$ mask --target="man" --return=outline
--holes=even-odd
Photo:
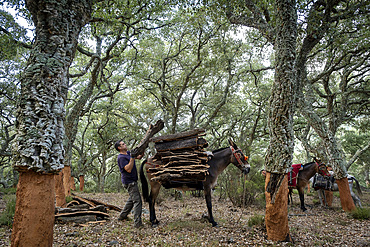
[[[142,210],[142,201],[137,182],[138,178],[137,168],[136,167],[134,158],[130,154],[125,143],[121,140],[115,143],[115,148],[119,153],[117,160],[121,175],[121,180],[125,189],[129,192],[129,198],[126,203],[117,220],[128,220],[128,215],[133,208],[134,220],[134,227],[139,228],[143,226],[141,218]],[[143,156],[142,155],[135,157],[139,159]]]

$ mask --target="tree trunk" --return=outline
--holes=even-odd
[[[84,190],[84,175],[80,175],[79,178],[80,185],[79,186],[79,190],[82,191]]]
[[[59,207],[64,207],[66,204],[66,200],[63,183],[63,172],[61,171],[60,170],[59,174],[54,175],[55,183],[55,192],[56,206]]]
[[[12,235],[12,246],[52,246],[53,238],[54,206],[55,200],[54,175],[64,168],[64,150],[63,146],[65,111],[64,105],[67,95],[68,70],[73,60],[78,41],[78,37],[82,27],[89,21],[92,9],[92,1],[77,0],[61,1],[33,0],[26,0],[25,4],[30,13],[35,26],[35,40],[21,78],[21,90],[17,104],[17,117],[16,126],[17,132],[14,145],[14,167],[23,175],[18,184],[16,209],[14,218],[15,220]]]
[[[344,211],[351,211],[355,209],[355,206],[350,192],[349,187],[347,176],[347,172],[344,160],[344,158],[336,140],[336,138],[332,132],[328,131],[327,135],[320,136],[323,140],[326,145],[325,145],[329,160],[329,163],[332,167],[334,172],[334,176],[337,182],[340,196],[341,206]]]
[[[74,191],[76,190],[75,180],[74,177],[71,177],[70,182],[71,180],[70,189]]]
[[[325,149],[329,160],[328,162],[332,167],[334,172],[334,176],[336,180],[347,180],[347,172],[346,167],[344,163],[344,158],[337,142],[337,138],[335,136],[335,130],[330,130],[324,121],[313,111],[312,106],[313,102],[300,100],[300,104],[301,102],[300,112],[305,118],[319,136],[325,145]],[[351,211],[351,200],[353,205],[353,199],[349,200],[351,196],[349,189],[348,180],[347,182],[343,181],[343,186],[339,187],[339,183],[338,186],[339,190],[341,199],[342,208],[346,211]]]
[[[287,199],[288,187],[286,175],[292,164],[294,145],[293,123],[294,105],[294,93],[293,89],[296,82],[296,73],[294,65],[296,54],[296,44],[297,30],[296,23],[297,19],[295,1],[283,0],[277,0],[275,8],[278,9],[276,20],[276,36],[274,48],[276,53],[275,72],[275,76],[269,106],[269,129],[270,141],[265,160],[265,170],[271,174],[266,179],[266,212],[265,217],[268,239],[276,241],[292,241],[289,233],[287,209]]]
[[[349,212],[352,211],[356,209],[355,205],[350,193],[349,185],[347,177],[339,179],[336,179],[336,183],[338,184],[338,187],[340,195],[340,199],[343,211]]]
[[[330,207],[332,206],[333,198],[333,192],[331,191],[325,191],[325,195],[326,201],[328,206]]]
[[[55,208],[54,203],[54,198],[55,194],[54,187],[54,175],[45,175],[29,170],[25,172],[20,172],[16,195],[16,208],[11,239],[11,246],[23,246],[27,247],[40,246],[52,246],[53,242],[53,232]]]
[[[279,190],[273,194],[268,191],[268,187],[272,181],[271,182],[271,177],[276,175],[266,172],[265,188],[266,204],[266,211],[265,218],[267,234],[269,239],[275,241],[292,241],[290,236],[288,224],[288,216],[287,218],[288,210],[288,180],[287,175],[281,175],[283,176]]]
[[[71,186],[71,167],[69,165],[65,165],[65,166],[62,172],[63,172],[63,183],[65,196],[70,196],[71,194],[70,190]]]

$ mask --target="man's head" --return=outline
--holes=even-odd
[[[125,148],[127,151],[127,147],[125,143],[121,140],[120,140],[116,142],[114,146],[116,150],[120,152],[121,150]]]

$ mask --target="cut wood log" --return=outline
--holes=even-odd
[[[86,199],[91,201],[92,202],[97,205],[102,205],[109,209],[110,210],[112,210],[119,211],[119,212],[123,210],[120,207],[106,203],[93,199],[90,199],[86,198]]]
[[[205,176],[206,175],[195,174],[191,174],[187,176],[183,174],[170,174],[166,173],[168,174],[164,174],[152,178],[151,181],[165,182],[172,181],[203,181]]]
[[[186,169],[186,168],[179,170],[181,169],[172,169],[169,168],[165,169],[158,171],[153,174],[153,176],[157,176],[165,173],[178,174],[184,175],[185,174],[203,174],[208,171],[206,169],[202,170]]]
[[[155,146],[157,152],[160,152],[172,150],[187,149],[194,148],[198,147],[203,148],[203,146],[207,144],[207,142],[206,140],[202,138],[194,137],[194,138],[182,140],[178,140],[160,143],[156,143]]]
[[[84,198],[77,196],[73,194],[72,193],[73,197],[71,197],[75,200],[85,203],[92,207],[94,207],[97,205],[92,202]]]
[[[62,216],[57,218],[58,221],[66,222],[81,223],[79,224],[93,221],[96,221],[97,217],[96,215],[82,215],[78,216]]]
[[[181,155],[176,155],[164,156],[160,159],[165,163],[172,161],[187,160],[198,160],[198,156],[195,154],[188,155],[184,155],[180,154]]]
[[[88,211],[88,209],[80,210],[82,209],[70,208],[57,208],[56,210],[56,214],[70,213],[75,212],[84,211]]]
[[[90,207],[86,209],[76,208],[56,208],[56,214],[71,213],[85,211],[83,212],[90,211],[98,211],[102,212],[107,213],[107,208],[103,205],[99,205],[95,207]],[[87,204],[84,205],[88,206]]]
[[[183,166],[190,166],[197,165],[201,164],[201,161],[199,160],[178,160],[176,161],[172,161],[165,163],[166,164],[162,166],[165,167]]]
[[[56,218],[63,217],[70,217],[86,215],[93,215],[105,218],[109,218],[109,214],[103,212],[97,211],[92,211],[88,210],[90,211],[82,211],[66,213],[59,213],[55,215]]]
[[[151,124],[149,128],[146,133],[146,134],[137,147],[136,147],[132,150],[131,151],[131,157],[135,157],[134,158],[142,154],[144,154],[146,148],[147,148],[151,138],[157,133],[161,130],[162,130],[164,126],[164,122],[162,120],[158,120],[154,126],[152,125]]]
[[[122,209],[120,207],[106,203],[93,199],[80,197],[72,193],[72,198],[76,198],[84,202],[91,206],[92,207],[95,207],[97,205],[103,205],[109,209],[109,210],[122,211]],[[95,205],[93,206],[90,205]],[[87,203],[88,202],[90,203]]]
[[[81,203],[79,201],[73,200],[74,201],[69,201],[71,202],[67,203],[66,207],[67,207],[75,205],[79,205]]]
[[[92,207],[88,204],[84,203],[83,204],[73,205],[66,206],[66,207],[75,209],[80,210],[86,210]]]
[[[173,140],[185,138],[191,136],[195,136],[205,132],[205,129],[195,129],[188,131],[179,133],[163,136],[155,137],[150,140],[156,143],[156,142],[165,141],[171,141]]]
[[[204,135],[205,129],[198,129],[190,131],[164,136],[153,138],[157,152],[155,156],[155,160],[159,165],[148,169],[153,176],[151,180],[163,183],[170,182],[205,181],[206,177],[208,174],[209,165],[207,164],[208,158],[208,154],[202,149],[208,145],[206,140],[200,136]]]
[[[185,169],[191,170],[195,172],[199,171],[200,172],[208,171],[209,166],[205,165],[194,165],[190,166],[186,166],[172,167],[172,170],[171,167],[164,167],[149,168],[149,171],[153,173],[154,176],[154,173],[162,171],[165,172],[169,171],[174,172],[176,171],[180,173],[182,171]]]
[[[88,224],[102,224],[108,222],[105,220],[101,220],[97,221],[89,221],[83,224],[79,224],[79,226],[81,226],[86,227],[90,225]]]

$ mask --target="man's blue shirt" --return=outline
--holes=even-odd
[[[132,171],[131,169],[131,173],[127,172],[124,168],[129,162],[131,158],[129,150],[126,155],[124,154],[119,154],[117,158],[118,165],[121,173],[121,180],[123,184],[129,184],[138,180],[137,168],[136,167],[135,161],[134,160],[134,165]]]

